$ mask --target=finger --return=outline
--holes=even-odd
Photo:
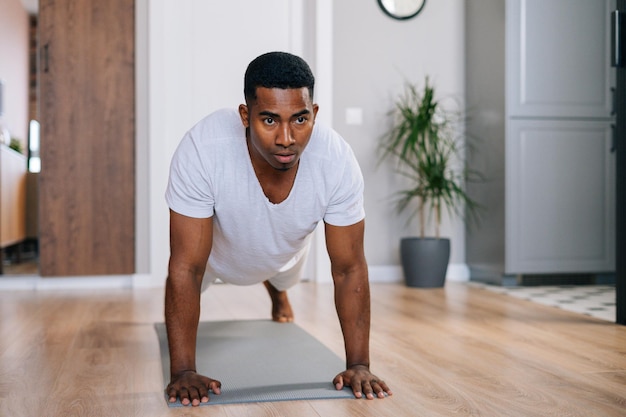
[[[341,373],[334,378],[333,383],[335,386],[336,390],[342,390],[344,386],[344,382]]]
[[[192,406],[198,406],[200,403],[200,395],[197,387],[193,386],[189,388],[189,397]]]
[[[186,405],[185,406],[190,404],[189,394],[186,388],[181,388],[179,391],[179,397],[182,405]]]
[[[349,384],[352,388],[354,396],[357,398],[362,398],[363,394],[362,388],[362,384],[360,380],[353,377]]]
[[[167,389],[167,394],[169,398],[168,401],[171,403],[176,402],[177,398],[177,393],[176,389],[170,386],[168,386]]]
[[[374,394],[379,398],[384,398],[385,396],[385,394],[379,382],[372,382],[371,384]]]
[[[378,392],[378,396],[381,398],[382,398],[386,395],[385,394],[390,396],[394,394],[392,392],[384,381],[379,381],[378,383],[381,389],[381,392]]]
[[[367,380],[362,383],[362,391],[364,395],[365,395],[367,399],[372,399],[374,398],[373,389],[369,381],[368,382]]]
[[[209,384],[209,388],[214,394],[219,395],[221,394],[221,382],[217,380],[212,380]]]
[[[381,381],[374,380],[369,382],[372,388],[374,396],[378,397],[379,398],[384,398],[385,394],[381,384],[384,383]]]
[[[209,401],[209,391],[208,393],[209,388],[206,384],[202,383],[198,388],[198,393],[200,401],[200,402],[205,403]]]

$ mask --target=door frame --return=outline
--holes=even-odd
[[[616,185],[616,323],[626,325],[626,259],[624,255],[626,251],[626,144],[626,136],[626,66],[616,68],[615,127]],[[626,16],[626,0],[617,0],[617,9]],[[626,31],[622,27],[621,39],[622,43],[621,48],[623,53],[626,49],[623,44],[626,39]]]

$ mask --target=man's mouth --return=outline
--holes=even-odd
[[[275,157],[278,162],[284,164],[292,163],[296,156],[295,154],[274,154]]]

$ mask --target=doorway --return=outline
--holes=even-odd
[[[36,58],[37,54],[36,29],[36,12],[31,12],[26,3],[31,2],[36,6],[36,0],[0,0],[0,8],[3,12],[0,16],[0,52],[4,58],[0,62],[0,125],[2,125],[3,139],[1,147],[0,200],[0,273],[7,275],[38,275],[37,175],[29,170],[29,151],[30,135],[37,136],[37,122],[31,121],[38,119]],[[37,171],[33,165],[32,171]]]
[[[9,266],[3,273],[25,273],[22,267],[27,255],[32,253],[38,269],[27,269],[27,274],[54,277],[131,274],[135,271],[135,176],[134,27],[135,21],[134,0],[116,0],[103,7],[101,2],[93,0],[69,0],[61,3],[50,0],[1,0],[17,9],[32,3],[36,10],[28,10],[35,27],[30,41],[31,75],[28,88],[36,93],[30,95],[36,104],[29,118],[39,120],[41,128],[41,173],[31,172],[20,177],[20,186],[26,189],[25,178],[36,177],[28,191],[36,197],[34,202],[18,211],[35,212],[30,221],[21,221],[37,231],[31,235],[23,231],[6,250]],[[19,199],[25,205],[26,195],[19,195]],[[27,155],[36,157],[37,149]],[[28,90],[25,85],[19,93]]]

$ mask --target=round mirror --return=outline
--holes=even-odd
[[[389,16],[395,19],[404,20],[409,19],[417,15],[424,7],[426,0],[378,0],[378,3],[382,10]]]

